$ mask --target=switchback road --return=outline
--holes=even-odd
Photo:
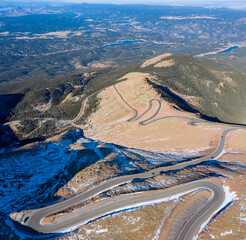
[[[223,204],[225,197],[223,189],[218,185],[209,181],[195,181],[197,182],[192,182],[168,189],[147,192],[135,194],[128,194],[107,198],[91,205],[86,206],[82,208],[76,213],[76,210],[74,213],[68,214],[64,220],[60,222],[52,224],[41,224],[41,220],[52,213],[54,213],[61,207],[58,205],[53,205],[33,212],[25,224],[31,228],[41,233],[56,233],[65,232],[69,229],[73,229],[79,224],[83,224],[114,212],[150,204],[158,203],[164,201],[170,200],[188,193],[201,189],[212,191],[212,195],[205,205],[201,206],[196,215],[191,218],[187,225],[183,229],[180,234],[179,239],[192,239],[191,237],[197,230],[199,226]]]
[[[116,198],[111,198],[111,200],[104,200],[103,207],[108,204],[113,206],[111,201],[112,199],[122,204],[116,204],[114,208],[105,208],[99,211],[96,204],[91,205],[94,210],[94,214],[87,214],[83,218],[84,213],[81,213],[79,217],[73,218],[73,213],[71,213],[67,220],[58,224],[42,225],[40,221],[45,217],[49,215],[79,204],[80,204],[98,194],[106,191],[112,188],[137,179],[144,179],[156,176],[165,172],[174,171],[217,158],[222,153],[227,135],[232,131],[239,128],[232,128],[226,130],[222,133],[218,147],[214,153],[209,156],[196,159],[191,161],[185,162],[170,166],[158,168],[144,173],[113,178],[101,183],[88,191],[75,197],[59,203],[40,209],[31,211],[23,216],[23,224],[41,233],[55,233],[62,232],[92,220],[110,213],[129,208],[135,206],[135,204],[140,205],[145,205],[146,201],[141,201],[143,195],[136,194],[121,195]],[[212,204],[208,211],[198,212],[197,217],[204,216],[194,224],[191,224],[191,229],[187,232],[182,231],[187,237],[187,233],[190,236],[197,228],[199,224],[203,222],[205,218],[203,217],[208,217],[212,210],[215,211],[215,208],[222,204],[223,197],[219,197],[220,200],[216,199],[216,203]],[[149,193],[144,193],[144,196],[149,196],[148,201],[157,202],[164,196],[170,197],[182,192],[178,192],[177,189],[187,189],[185,184],[176,189],[174,187],[172,194],[168,195],[170,192],[166,195],[166,190],[156,191],[163,193],[153,195],[153,192]],[[198,188],[204,188],[200,181],[197,181],[187,186],[195,186]],[[224,196],[224,191],[216,189],[216,192],[220,192],[218,196]],[[138,202],[134,202],[134,199],[139,195]],[[194,187],[190,187],[189,192],[194,191]],[[214,188],[209,188],[214,194]],[[83,208],[84,212],[88,210],[87,208]],[[131,200],[130,205],[127,200]],[[186,190],[182,193],[185,194]]]
[[[207,201],[206,205],[201,207],[194,216],[189,220],[180,233],[179,240],[190,240],[201,224],[219,209],[224,200],[224,191],[220,186],[214,183],[206,181],[198,181],[185,184],[169,189],[140,193],[127,194],[109,198],[82,208],[74,212],[67,214],[65,218],[57,223],[44,225],[40,222],[43,218],[82,203],[96,195],[111,189],[117,186],[139,179],[146,179],[171,171],[175,171],[218,158],[222,154],[227,136],[230,132],[245,127],[239,126],[235,126],[225,130],[221,135],[219,144],[215,152],[208,156],[181,163],[166,167],[162,167],[146,172],[133,175],[124,176],[110,179],[103,182],[85,192],[65,201],[40,209],[34,210],[24,214],[22,221],[22,224],[41,233],[55,233],[64,232],[76,228],[77,225],[86,223],[111,213],[126,209],[151,203],[155,203],[173,198],[174,196],[183,195],[201,188],[209,190],[213,193],[211,198]],[[153,101],[157,101],[159,106],[154,114],[147,119],[143,120],[140,124],[145,125],[164,118],[154,119],[158,114],[161,108],[161,101],[154,99],[150,100],[150,106],[143,114],[139,115],[138,111],[130,106],[114,85],[115,89],[121,97],[121,99],[135,112],[134,116],[127,121],[134,121],[143,117],[152,107]],[[192,124],[205,123],[208,121],[197,119],[187,119],[192,121]],[[83,103],[81,109],[84,108]],[[83,113],[82,109],[79,113]]]

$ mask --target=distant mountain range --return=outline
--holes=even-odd
[[[212,57],[225,58],[241,70],[245,70],[245,54],[246,50],[245,43],[246,36],[245,27],[245,11],[226,9],[210,9],[198,7],[180,7],[162,6],[91,4],[37,3],[15,3],[0,2],[0,85],[5,82],[29,80],[34,81],[40,81],[75,73],[93,71],[106,66],[117,68],[130,65],[163,53],[200,55],[209,56],[209,53],[213,53]],[[223,50],[234,46],[238,46],[229,52],[223,54]]]
[[[36,9],[28,8],[19,7],[13,6],[14,7],[10,7],[0,8],[0,17],[16,17],[29,15],[36,14],[58,14],[62,12],[59,10],[52,9],[52,7],[47,6]]]

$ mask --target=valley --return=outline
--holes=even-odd
[[[0,27],[0,61],[1,65],[0,74],[0,85],[6,93],[5,83],[13,82],[17,84],[21,81],[29,82],[42,81],[75,73],[95,71],[105,67],[116,68],[131,65],[160,54],[167,52],[174,54],[186,54],[197,55],[215,52],[215,58],[225,58],[231,62],[233,57],[233,64],[241,70],[244,59],[240,51],[245,51],[245,32],[244,28],[245,20],[244,10],[240,11],[217,9],[212,9],[208,12],[206,8],[151,6],[151,7],[132,5],[130,10],[127,6],[80,4],[71,4],[70,8],[61,5],[54,7],[35,3],[30,9],[23,6],[15,9],[0,7]],[[240,46],[240,48],[223,53],[217,53],[232,46]]]

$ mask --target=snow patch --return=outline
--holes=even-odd
[[[128,217],[124,215],[123,218],[126,223],[126,220],[129,224],[134,225],[138,222],[139,222],[141,218],[139,217],[135,218],[131,216],[128,216]]]
[[[227,153],[224,149],[216,158],[217,159],[218,159],[223,155]]]
[[[151,239],[154,240],[159,240],[160,236],[161,230],[164,224],[166,219],[163,219],[159,227],[155,232],[155,234],[153,238]]]
[[[106,228],[104,229],[100,227],[102,226],[99,225],[97,226],[92,229],[86,229],[84,228],[86,232],[86,234],[87,236],[92,233],[97,233],[95,234],[104,233],[108,232],[108,229]]]
[[[230,187],[228,186],[223,185],[223,187],[225,194],[225,200],[223,204],[222,205],[221,209],[227,205],[229,203],[233,201],[238,200],[236,193],[237,192],[230,192]]]
[[[224,236],[229,235],[233,233],[231,229],[230,231],[225,231],[225,232],[220,234],[220,236]]]
[[[96,233],[103,233],[108,232],[108,229],[99,229],[101,230],[97,230]]]
[[[75,145],[78,144],[90,143],[93,142],[89,139],[84,138],[80,138],[75,144]]]
[[[172,154],[175,154],[184,156],[188,158],[195,157],[201,156],[200,155],[200,153],[205,151],[210,150],[210,147],[200,147],[202,148],[198,148],[194,150],[195,149],[189,149],[181,151],[177,151],[176,149],[170,149],[170,151],[168,151]]]
[[[240,213],[240,215],[241,216],[237,217],[240,221],[246,222],[246,214],[244,213]]]
[[[238,219],[242,220],[240,221],[245,221],[246,223],[246,217],[242,218],[243,217],[238,217]]]

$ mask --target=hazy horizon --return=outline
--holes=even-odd
[[[15,1],[7,0],[2,0],[2,3],[9,3],[7,2],[14,3],[35,3],[33,2],[42,3],[60,3],[58,2],[65,3],[88,3],[109,4],[138,4],[159,5],[169,5],[190,6],[213,6],[230,7],[237,8],[246,7],[246,0],[214,0],[216,1],[211,0],[203,1],[205,0],[200,1],[192,0],[184,1],[178,0],[174,0],[170,2],[169,0],[156,0],[152,1],[148,0],[102,0],[104,1],[98,0],[41,0],[37,1],[27,0],[13,0]]]

